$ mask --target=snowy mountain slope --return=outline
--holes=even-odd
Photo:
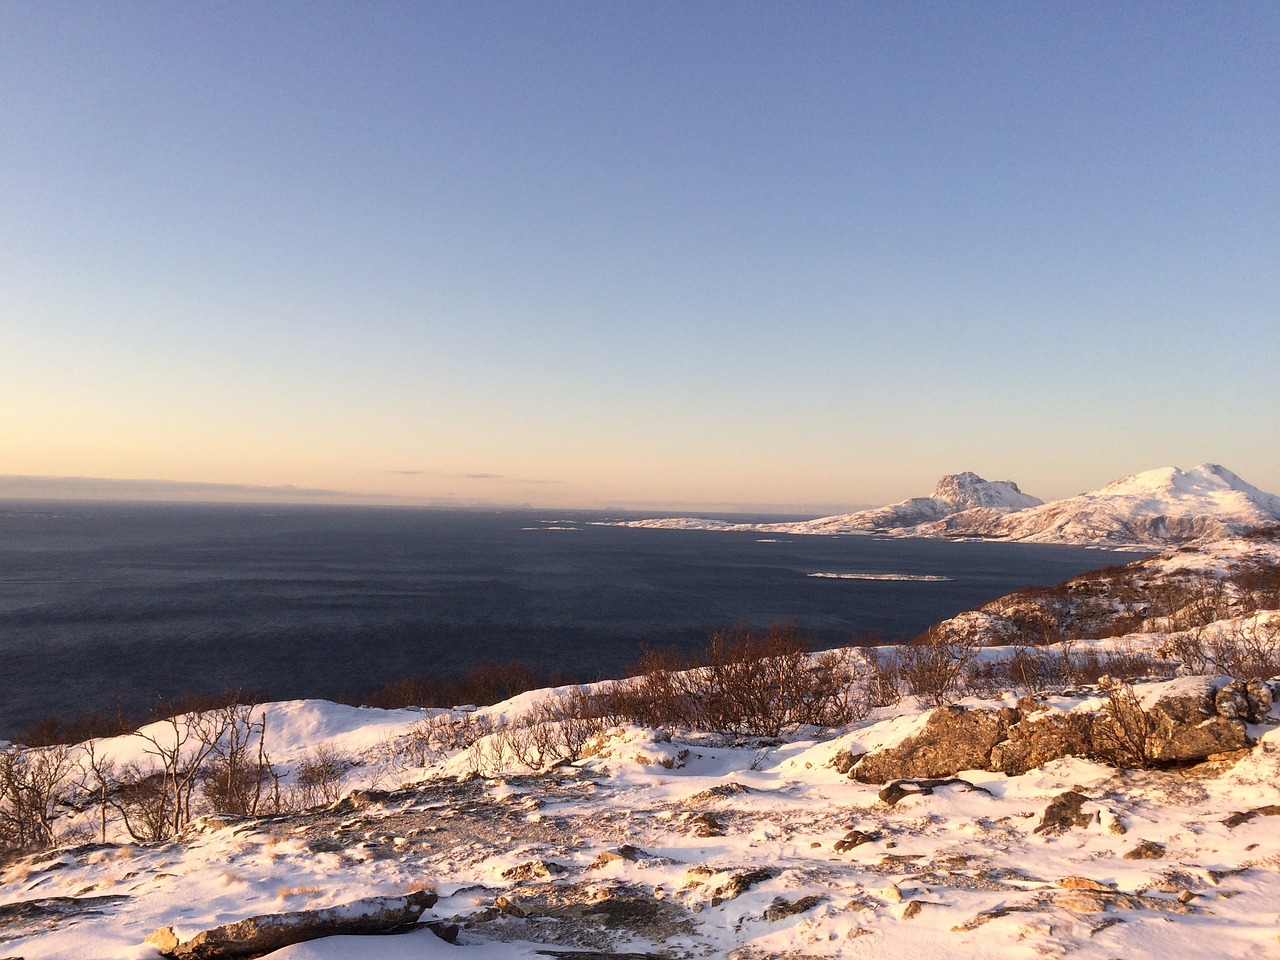
[[[917,532],[923,535],[961,536],[966,535],[1035,542],[1113,545],[1142,545],[1228,537],[1280,522],[1280,498],[1255,488],[1221,465],[1204,464],[1185,472],[1174,466],[1156,469],[1114,481],[1096,491],[1004,515],[965,511],[945,518]]]

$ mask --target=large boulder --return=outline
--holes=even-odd
[[[1056,759],[1067,756],[1089,756],[1093,754],[1093,716],[1068,713],[1042,711],[1024,715],[1008,728],[1008,737],[992,747],[989,763],[982,768],[1012,776],[1020,775]]]
[[[950,777],[964,769],[987,769],[993,748],[1007,737],[1009,727],[1019,719],[1018,711],[1011,708],[1000,708],[995,710],[973,709],[954,705],[935,709],[930,715],[923,730],[894,747],[867,755],[851,769],[850,776],[862,782],[881,783],[901,779]]]
[[[1143,707],[1147,723],[1146,758],[1155,763],[1193,762],[1205,759],[1212,755],[1246,749],[1251,743],[1243,721],[1250,713],[1247,703],[1244,711],[1237,711],[1229,700],[1222,703],[1226,714],[1219,712],[1218,693],[1215,683],[1208,678],[1196,677],[1174,682],[1168,693],[1159,696],[1152,705]],[[1233,684],[1227,684],[1221,691],[1227,690]],[[1240,684],[1242,695],[1246,685]]]

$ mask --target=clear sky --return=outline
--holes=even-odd
[[[671,506],[834,511],[927,493],[940,474],[970,469],[1052,500],[1152,467],[1220,462],[1269,492],[1280,491],[1280,3],[627,3],[25,2],[0,1],[0,473],[301,487],[411,498],[569,506]]]

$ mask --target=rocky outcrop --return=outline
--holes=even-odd
[[[425,890],[398,897],[377,897],[329,908],[258,916],[206,930],[185,941],[180,941],[171,927],[159,928],[146,939],[165,956],[181,960],[214,960],[262,956],[290,945],[338,935],[360,935],[388,933],[417,924],[425,910],[437,903],[436,895]]]
[[[991,711],[949,706],[936,709],[930,714],[922,731],[894,747],[867,755],[851,769],[850,776],[865,783],[883,783],[893,780],[953,777],[959,770],[988,768],[994,747],[1007,738],[1009,729],[1019,718],[1018,710],[1003,708]]]
[[[1183,763],[1204,760],[1213,755],[1227,753],[1247,748],[1251,743],[1239,714],[1250,715],[1252,711],[1243,692],[1240,699],[1246,702],[1242,709],[1233,697],[1223,701],[1225,705],[1230,705],[1232,716],[1218,713],[1218,693],[1208,678],[1194,678],[1197,682],[1191,690],[1160,697],[1154,704],[1144,710],[1146,722],[1146,757],[1154,763]],[[1113,724],[1124,721],[1117,714],[1099,722]],[[1244,690],[1246,686],[1235,681]]]
[[[867,783],[952,777],[964,770],[983,770],[1017,776],[1062,756],[1086,757],[1123,766],[1165,766],[1193,763],[1248,748],[1252,743],[1245,723],[1265,719],[1271,707],[1269,688],[1261,682],[1215,681],[1209,678],[1188,678],[1133,687],[1122,685],[1112,687],[1103,710],[1057,711],[1025,699],[1016,707],[987,708],[952,706],[938,708],[930,714],[922,731],[892,747],[859,758],[837,757],[834,763],[845,768],[851,778]]]

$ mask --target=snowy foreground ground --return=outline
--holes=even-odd
[[[432,888],[441,898],[425,917],[464,925],[455,946],[423,927],[397,936],[328,938],[286,948],[271,956],[283,958],[535,958],[553,951],[590,950],[678,957],[1204,957],[1280,957],[1280,817],[1234,817],[1280,802],[1280,728],[1276,717],[1250,729],[1258,744],[1238,762],[1178,772],[1123,771],[1077,759],[1058,760],[1018,778],[976,771],[962,774],[977,790],[960,784],[887,804],[873,787],[848,780],[831,765],[839,751],[890,745],[917,730],[926,711],[902,702],[830,739],[734,745],[722,738],[619,728],[597,742],[596,756],[548,772],[471,777],[465,751],[407,774],[378,761],[394,738],[422,720],[422,712],[358,709],[315,700],[265,705],[273,749],[283,765],[321,742],[368,762],[350,772],[343,789],[410,786],[382,793],[356,794],[327,808],[287,816],[198,819],[177,842],[87,844],[12,861],[0,876],[0,905],[72,897],[91,910],[25,918],[0,928],[0,957],[49,958],[156,957],[145,938],[158,927],[173,926],[180,938],[233,920]],[[1085,825],[1038,832],[1050,802],[1069,789],[1085,795]],[[1089,709],[1084,695],[1051,700],[1060,709]],[[850,849],[836,850],[852,829],[871,839]],[[527,706],[533,695],[485,711],[497,715]],[[126,738],[100,744],[123,755],[138,745]]]

